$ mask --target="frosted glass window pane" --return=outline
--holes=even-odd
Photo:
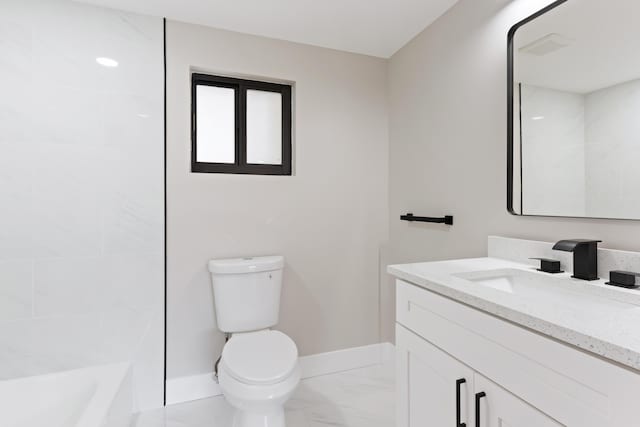
[[[254,164],[263,164],[278,165],[282,164],[282,95],[278,93],[255,90],[247,90],[247,163]]]
[[[205,163],[235,163],[235,136],[236,132],[235,115],[235,89],[198,85],[196,89],[197,109],[196,123],[197,161]]]

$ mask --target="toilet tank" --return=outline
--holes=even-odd
[[[211,275],[216,316],[218,327],[222,332],[231,333],[253,331],[271,327],[278,324],[284,259],[282,256],[269,256],[265,257],[254,257],[212,260],[207,264]]]

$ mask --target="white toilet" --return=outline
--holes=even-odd
[[[285,427],[284,404],[290,397],[300,381],[300,372],[297,347],[291,338],[281,332],[268,329],[278,323],[284,257],[280,256],[264,257],[212,260],[208,264],[212,279],[218,328],[223,332],[233,334],[224,347],[218,369],[218,378],[221,390],[228,402],[235,408],[234,427]]]

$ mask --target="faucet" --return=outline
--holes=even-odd
[[[573,277],[579,279],[591,281],[598,280],[597,246],[602,240],[578,239],[569,239],[557,242],[553,247],[554,250],[573,252]]]

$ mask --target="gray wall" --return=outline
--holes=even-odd
[[[174,22],[167,22],[168,179],[168,378],[210,372],[223,344],[224,337],[216,328],[210,278],[205,266],[209,258],[272,254],[283,254],[286,259],[280,323],[278,327],[294,339],[303,355],[379,342],[379,254],[381,245],[388,240],[388,160],[387,62],[380,59]],[[294,177],[190,174],[190,69],[295,82]]]
[[[456,6],[392,57],[389,67],[390,130],[390,259],[393,263],[486,255],[487,235],[494,234],[550,241],[567,237],[602,238],[604,247],[640,251],[640,222],[580,219],[529,218],[515,217],[506,212],[506,46],[507,31],[513,24],[549,2],[516,0],[512,2],[489,0],[461,0]],[[455,226],[448,228],[438,225],[414,225],[398,221],[397,216],[405,211],[437,215],[448,213],[455,215]],[[393,336],[393,303],[392,282],[389,278],[382,289],[383,337],[387,340]]]

